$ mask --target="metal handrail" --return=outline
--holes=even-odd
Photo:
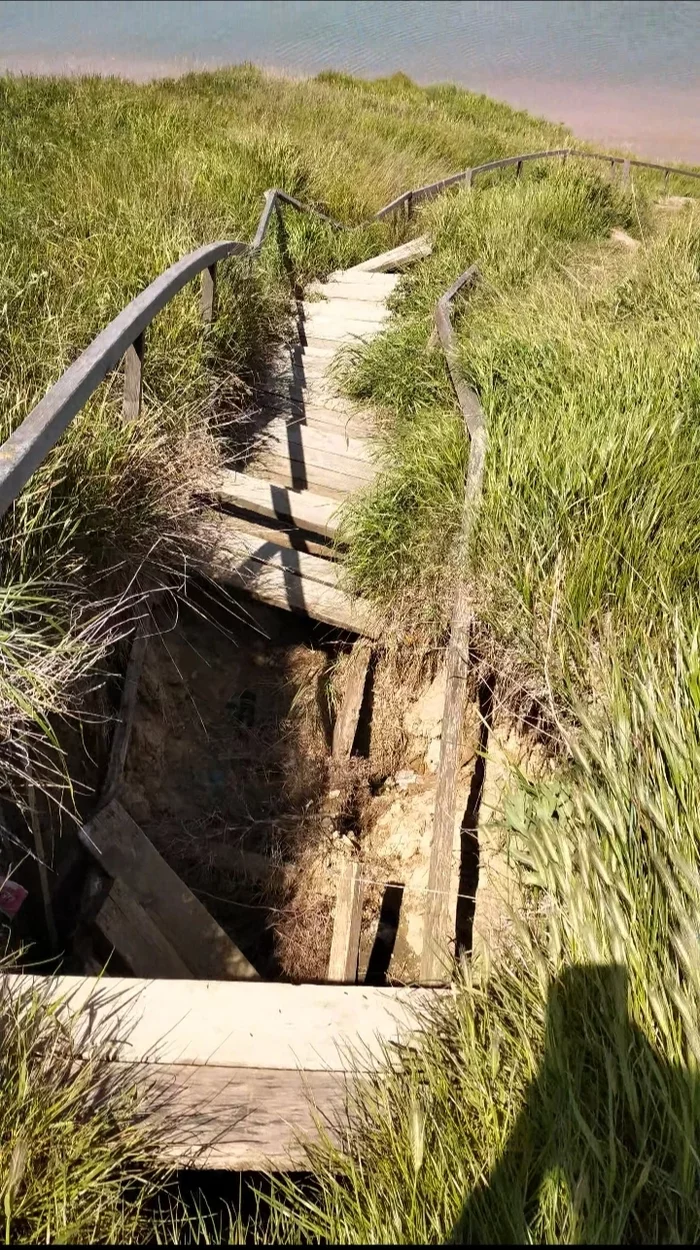
[[[671,174],[699,179],[700,173],[652,163],[569,148],[561,148],[500,158],[403,193],[363,222],[352,225],[340,223],[315,207],[305,204],[279,189],[268,190],[252,243],[218,241],[199,248],[174,263],[139,294],[97,336],[57,380],[19,426],[0,447],[0,517],[4,515],[60,436],[114,366],[125,356],[124,419],[131,421],[140,413],[144,346],[143,333],[156,315],[190,280],[202,274],[201,312],[205,323],[211,322],[215,314],[217,262],[232,256],[252,256],[260,252],[274,211],[281,204],[316,215],[337,230],[357,229],[405,208],[409,216],[414,205],[434,197],[460,182],[468,186],[480,175],[515,165],[519,177],[524,163],[542,159],[578,157],[622,165],[623,182],[629,180],[631,166],[664,171],[667,182]]]

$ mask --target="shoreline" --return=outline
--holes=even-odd
[[[501,77],[484,74],[464,83],[448,79],[443,80],[461,89],[485,95],[516,108],[525,109],[534,116],[569,128],[580,140],[635,153],[640,158],[700,165],[700,86],[688,89],[642,85],[619,85],[571,80],[564,82],[522,77]],[[35,77],[93,77],[118,78],[140,85],[167,78],[180,78],[192,73],[213,73],[233,67],[234,63],[211,64],[194,58],[166,60],[84,55],[62,58],[15,54],[0,60],[0,75]],[[321,70],[301,71],[257,62],[257,66],[267,75],[292,80],[311,78]],[[370,81],[377,77],[387,77],[398,70],[387,70],[386,75],[353,75]],[[442,79],[422,82],[414,77],[418,86],[436,85]]]

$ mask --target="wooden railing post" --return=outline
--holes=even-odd
[[[516,167],[516,179],[520,179],[522,172],[523,164],[522,160],[518,160]]]
[[[621,177],[621,186],[627,187],[630,182],[630,159],[628,158],[622,162]]]
[[[202,271],[200,305],[202,321],[206,325],[211,324],[216,316],[217,268],[215,263]]]
[[[124,385],[122,415],[123,423],[130,423],[139,418],[142,404],[142,376],[145,345],[144,333],[142,331],[127,349],[124,359]]]
[[[466,189],[470,189],[472,185],[473,177],[473,172],[472,168],[468,168],[465,172],[463,184]]]
[[[669,185],[670,175],[671,172],[670,169],[666,169],[664,175],[664,193],[667,194]]]

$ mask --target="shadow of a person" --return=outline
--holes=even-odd
[[[502,1155],[489,1177],[471,1192],[449,1240],[453,1244],[520,1244],[553,1240],[578,1243],[670,1242],[695,1239],[700,1231],[700,1169],[697,1150],[698,1083],[686,1067],[668,1064],[629,1019],[627,1009],[628,975],[622,966],[582,965],[563,972],[552,984],[548,1001],[543,1059]]]

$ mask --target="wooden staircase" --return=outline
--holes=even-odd
[[[430,243],[419,238],[311,286],[297,308],[297,334],[271,364],[244,471],[224,470],[203,485],[213,506],[201,515],[201,571],[215,580],[243,590],[266,603],[306,615],[334,627],[374,638],[380,629],[370,604],[346,591],[332,551],[344,500],[370,486],[379,470],[374,456],[372,416],[341,395],[334,368],[339,350],[369,341],[386,326],[391,316],[387,303],[407,265],[430,253]]]

